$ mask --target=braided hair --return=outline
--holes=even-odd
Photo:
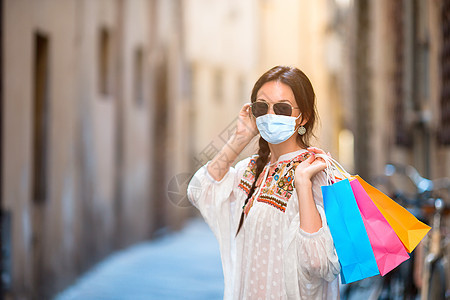
[[[305,148],[309,147],[310,139],[314,136],[313,129],[318,118],[317,110],[315,100],[315,94],[311,83],[307,76],[302,71],[297,68],[285,66],[276,66],[265,73],[259,78],[252,89],[251,98],[252,103],[257,100],[257,94],[260,88],[266,83],[272,81],[278,81],[287,85],[292,89],[297,105],[302,113],[301,118],[301,123],[305,118],[308,122],[303,125],[306,129],[305,135],[297,135],[297,142],[300,147]],[[269,160],[270,149],[267,141],[260,137],[258,155],[256,162],[255,179],[250,189],[244,204],[236,234],[237,236],[243,224],[245,215],[244,208],[255,192],[256,186],[258,179]]]

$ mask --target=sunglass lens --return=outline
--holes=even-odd
[[[267,114],[268,110],[268,104],[263,102],[254,102],[251,107],[253,116],[256,117],[258,117]]]
[[[283,115],[290,116],[292,115],[292,109],[291,105],[290,105],[286,103],[276,103],[273,107],[275,114],[279,115]]]

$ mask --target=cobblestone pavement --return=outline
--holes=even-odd
[[[211,300],[223,298],[223,277],[218,244],[214,236],[206,224],[201,219],[193,219],[187,223],[186,227],[182,230],[148,242],[138,244],[108,257],[78,279],[76,283],[55,297],[54,300],[80,299],[84,300],[155,299],[182,299]]]

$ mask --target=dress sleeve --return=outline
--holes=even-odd
[[[295,235],[295,241],[297,250],[298,270],[297,268],[300,286],[305,294],[305,289],[314,289],[314,285],[320,285],[324,280],[331,282],[336,278],[340,271],[340,266],[330,231],[327,223],[323,205],[323,200],[321,190],[321,186],[326,184],[326,178],[324,172],[320,172],[313,179],[312,187],[314,200],[318,211],[322,220],[322,226],[316,233],[307,233],[300,228],[299,214],[296,215],[291,222],[289,230]]]

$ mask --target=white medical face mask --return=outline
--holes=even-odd
[[[263,139],[272,144],[278,144],[283,142],[290,138],[294,134],[296,130],[296,120],[300,117],[301,113],[298,117],[293,117],[289,116],[272,114],[266,114],[256,118],[256,124],[259,131]]]

